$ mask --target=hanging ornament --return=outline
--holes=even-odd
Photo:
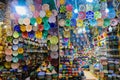
[[[103,32],[102,36],[103,34],[103,38],[106,38],[107,37],[107,33]]]
[[[23,48],[18,48],[17,52],[20,54],[23,54],[24,51]]]
[[[71,19],[71,26],[76,26],[76,19]]]
[[[116,19],[111,19],[110,22],[111,27],[112,26],[116,26],[118,24],[118,20]]]
[[[35,6],[33,4],[29,5],[29,7],[30,11],[34,12],[35,10]]]
[[[14,31],[20,32],[20,26],[19,25],[15,25],[14,27]]]
[[[46,11],[49,10],[49,5],[47,4],[43,4],[42,6],[42,10]]]
[[[49,23],[55,23],[56,21],[56,17],[55,16],[51,16],[48,20]]]
[[[66,8],[63,4],[60,8],[60,13],[65,13],[66,9]]]
[[[10,69],[11,67],[11,62],[5,62],[4,64],[5,68]]]
[[[13,39],[13,37],[11,36],[7,36],[6,41],[11,43]]]
[[[115,18],[116,14],[115,10],[113,8],[109,8],[108,17],[109,18],[111,18],[109,19]]]
[[[28,18],[32,18],[33,16],[33,14],[30,10],[29,13],[26,14]]]
[[[102,16],[100,17],[104,18],[102,19],[107,18],[108,14],[106,11],[107,10],[102,10],[100,11]]]
[[[12,55],[12,49],[7,48],[6,50],[5,48],[5,54],[8,55]]]
[[[64,56],[65,55],[63,50],[60,50],[60,56]],[[61,47],[62,47],[62,46],[61,45]]]
[[[84,21],[83,20],[84,26],[88,26],[89,25],[89,21],[86,19]]]
[[[102,10],[106,10],[107,8],[107,2],[101,2],[100,6],[101,4],[100,9]]]
[[[29,33],[28,31],[28,37],[30,38],[34,38],[35,36],[35,32],[34,31],[30,31]]]
[[[44,17],[43,19],[42,17],[42,22],[45,23],[49,22],[48,21],[48,17]]]
[[[17,45],[13,45],[12,48],[14,51],[18,49],[18,46]]]
[[[79,19],[77,21],[77,25],[78,27],[82,27],[83,25],[83,20]]]
[[[106,18],[105,20],[104,18],[104,26],[106,27],[110,25],[110,19]]]
[[[97,26],[101,26],[102,27],[104,22],[102,18],[98,18],[100,19],[97,19]]]
[[[86,32],[88,32],[89,34],[90,30],[88,26],[87,25],[85,28]],[[90,33],[89,35],[91,36]]]
[[[20,59],[22,59],[23,61],[24,56],[23,58],[23,54],[18,54],[17,58]]]
[[[112,32],[112,27],[110,25],[108,29],[109,29],[109,32]]]
[[[53,16],[57,16],[58,14],[57,10],[52,10],[52,12]]]
[[[49,23],[44,23],[44,30],[49,30],[50,28],[50,27]]]
[[[17,51],[13,51],[12,55],[15,56],[19,55],[18,54],[18,52]]]
[[[13,57],[12,60],[15,64],[16,63],[20,60],[16,57]]]
[[[33,4],[33,0],[26,0],[27,5]]]
[[[90,11],[86,12],[86,18],[89,19],[93,19],[94,17],[94,12]]]
[[[44,29],[43,25],[39,24],[38,27],[39,30],[41,31],[45,30]]]
[[[74,7],[70,4],[69,3],[66,7],[66,10],[72,12],[73,8]]]
[[[42,4],[42,0],[35,0],[35,3]]]
[[[72,12],[68,11],[67,10],[66,17],[66,18],[70,19],[72,16]]]
[[[49,30],[49,34],[52,35],[56,35],[57,37],[58,31],[57,29],[59,28],[52,28]]]
[[[63,34],[65,38],[70,38],[70,31],[64,31]]]
[[[80,4],[79,6],[79,10],[85,12],[86,10],[86,6],[84,4]]]
[[[30,24],[30,19],[29,18],[24,18],[23,23],[23,24],[28,25]]]
[[[36,19],[37,24],[41,24],[42,22],[42,18],[38,17]]]
[[[64,27],[64,31],[70,31],[70,28],[68,27]]]
[[[72,18],[76,19],[77,17],[78,19],[78,13],[74,13],[73,15],[72,13]]]
[[[11,66],[12,69],[18,69],[19,67],[19,63],[12,63]]]
[[[58,38],[56,36],[52,36],[50,39],[50,43],[53,44],[57,44],[58,42]]]
[[[22,25],[21,24],[20,29],[23,33],[24,32],[26,31],[26,26]]]
[[[18,38],[19,37],[19,33],[16,31],[14,31],[13,36],[14,38]]]
[[[39,39],[43,38],[42,37],[42,32],[38,31],[35,32],[35,37]]]
[[[23,24],[23,20],[25,19],[21,18],[20,18],[19,17],[18,22],[21,26]]]
[[[36,4],[35,7],[37,11],[43,10],[42,9],[42,4]]]
[[[28,33],[26,31],[22,33],[22,37],[24,38],[28,38]]]
[[[48,31],[44,30],[42,34],[43,38],[47,37],[48,33]]]
[[[86,4],[86,12],[89,11],[93,11],[93,5],[91,4]]]
[[[92,26],[96,26],[97,24],[97,23],[96,19],[93,19],[89,20],[90,25]]]
[[[84,20],[86,17],[86,13],[81,11],[82,12],[79,12],[78,18]]]
[[[8,36],[12,36],[13,34],[12,30],[11,29],[9,30],[8,28],[7,35]]]
[[[93,11],[99,11],[100,8],[100,4],[99,3],[95,3],[93,6]]]
[[[41,19],[42,18],[46,16],[46,12],[43,10],[41,10],[39,16],[40,14]]]
[[[58,57],[58,52],[52,52],[50,55],[52,59],[57,59]]]
[[[32,26],[31,25],[27,25],[26,27],[26,31],[29,32],[32,30]]]
[[[98,11],[97,10],[94,14],[95,19],[101,18],[101,13]]]
[[[35,18],[31,18],[30,21],[30,22],[33,26],[36,22],[36,19]]]
[[[52,16],[52,12],[49,10],[47,10],[46,13],[46,17],[48,17]]]
[[[11,62],[12,60],[12,56],[11,55],[7,55],[5,58],[5,59],[7,62]]]
[[[18,42],[18,39],[13,39],[13,44],[18,44],[19,40]]]
[[[60,4],[62,5],[65,4],[65,0],[60,0]]]
[[[54,28],[53,29],[57,28],[57,27],[56,23],[50,23],[50,28]]]
[[[65,26],[70,27],[71,23],[72,22],[68,19],[66,19],[65,24]]]
[[[65,20],[64,19],[60,19],[58,23],[59,25],[59,26],[63,27],[65,24]]]
[[[33,15],[35,18],[39,17],[39,12],[38,11],[34,11],[33,14]]]
[[[38,29],[37,25],[36,27],[35,25],[33,28],[33,31],[37,31]]]
[[[57,51],[58,49],[58,45],[52,45],[54,44],[50,45],[50,50],[53,51]]]

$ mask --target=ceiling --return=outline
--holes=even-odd
[[[6,3],[6,0],[0,0],[0,2]]]

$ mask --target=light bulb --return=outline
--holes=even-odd
[[[85,0],[88,2],[93,2],[93,0]]]
[[[35,23],[34,26],[37,26],[37,23]]]
[[[26,9],[24,6],[15,6],[15,11],[16,9],[17,14],[22,15],[26,15],[27,14],[27,10]]]
[[[74,12],[77,13],[78,13],[78,9],[75,9]]]
[[[105,11],[108,13],[109,11],[108,7]]]
[[[83,32],[86,33],[86,29],[84,28],[83,27]]]
[[[82,33],[82,29],[80,27],[78,30],[78,33]]]
[[[6,24],[5,26],[4,24],[4,28],[7,28]]]
[[[110,25],[109,30],[109,32],[112,32],[112,27]]]

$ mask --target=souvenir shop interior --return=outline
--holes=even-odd
[[[120,0],[0,0],[0,80],[120,80]]]

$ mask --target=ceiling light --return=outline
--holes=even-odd
[[[78,31],[78,35],[80,32],[81,34],[83,30],[81,29],[83,28],[79,28]]]
[[[88,2],[93,2],[93,0],[85,0]]]
[[[112,27],[110,25],[109,30],[109,32],[112,32]]]
[[[108,7],[105,11],[108,13],[109,11]]]
[[[16,9],[17,14],[22,15],[26,15],[27,11],[26,12],[26,7],[22,6],[15,6],[15,11]]]
[[[34,26],[37,26],[37,23],[35,23]]]
[[[7,28],[6,24],[5,26],[4,24],[4,28]]]
[[[78,13],[78,9],[76,9],[75,8],[74,13]]]
[[[83,32],[86,33],[86,29],[84,28],[83,27]]]

